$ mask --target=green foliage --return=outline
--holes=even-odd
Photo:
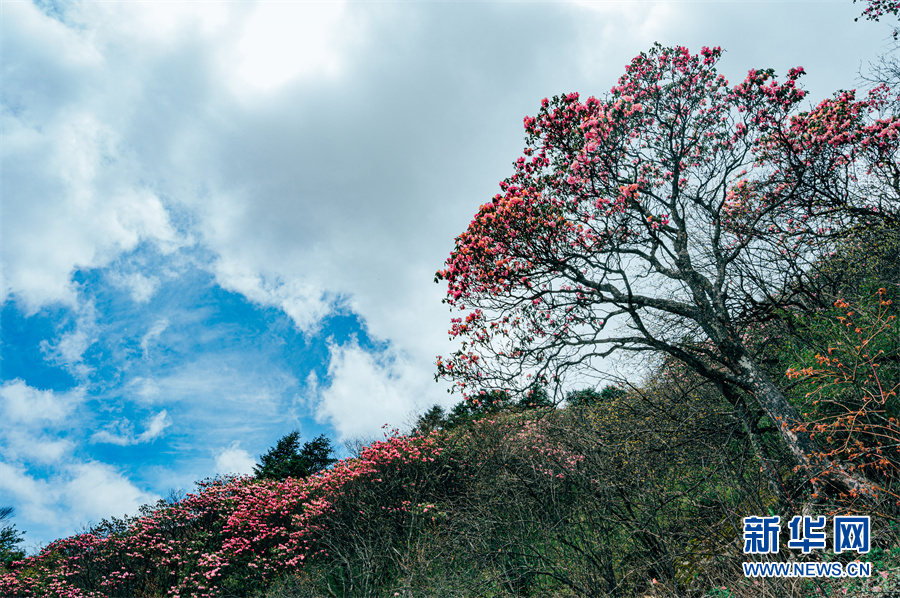
[[[330,440],[322,434],[311,441],[305,443],[299,453],[300,457],[305,463],[309,474],[316,474],[328,468],[336,459],[332,457],[333,448]]]
[[[4,566],[9,567],[13,561],[24,559],[24,552],[16,547],[23,541],[22,535],[25,532],[21,532],[16,529],[15,524],[9,523],[0,527],[0,561]],[[5,507],[0,507],[0,523],[4,522],[11,518],[14,513],[13,507],[7,506]]]
[[[456,404],[447,415],[445,427],[450,429],[464,425],[486,415],[496,413],[513,405],[512,398],[508,392],[500,390],[482,390],[474,395]]]
[[[506,412],[554,407],[554,403],[545,387],[540,385],[533,385],[515,399],[508,391],[494,389],[490,390],[482,390],[456,404],[445,416],[442,408],[435,406],[418,419],[416,430],[451,429],[465,425],[485,416]],[[441,409],[439,415],[436,409]]]
[[[535,385],[525,391],[516,404],[519,408],[523,409],[542,408],[553,407],[554,404],[552,399],[544,386],[539,385]]]
[[[599,392],[593,388],[587,388],[577,391],[570,391],[566,396],[566,400],[569,405],[575,407],[590,407],[598,404],[602,402],[608,402],[624,396],[626,392],[620,388],[611,385],[607,385]]]
[[[896,393],[900,388],[900,329],[897,324],[900,277],[900,229],[884,226],[857,229],[844,238],[834,253],[824,256],[811,266],[805,277],[783,293],[793,298],[789,306],[773,311],[769,320],[746,330],[750,343],[772,378],[801,413],[807,428],[820,446],[820,455],[864,475],[878,490],[889,511],[900,508],[900,489],[894,480],[900,478],[900,406]],[[860,508],[838,492],[816,495],[818,500],[840,500],[844,509]]]
[[[260,456],[260,461],[254,468],[254,472],[257,478],[262,479],[283,480],[289,477],[294,478],[301,478],[320,472],[336,461],[332,456],[333,448],[329,439],[322,435],[300,446],[299,441],[299,431],[294,431],[282,437],[265,455]]]
[[[299,431],[293,431],[279,439],[276,445],[265,454],[261,456],[259,464],[253,468],[257,478],[264,479],[282,480],[289,477],[299,478],[306,477],[309,473],[306,462],[300,457]]]
[[[435,404],[418,418],[414,429],[416,433],[423,434],[427,434],[433,431],[442,429],[446,422],[446,412],[442,406]]]

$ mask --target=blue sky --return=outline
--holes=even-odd
[[[846,0],[832,2],[83,2],[0,1],[0,200],[2,204],[0,303],[0,505],[12,505],[29,550],[107,516],[134,513],[138,506],[213,474],[249,472],[257,457],[294,428],[307,440],[323,432],[336,442],[380,435],[384,424],[402,428],[431,404],[456,402],[433,377],[435,355],[448,352],[449,314],[433,277],[480,204],[491,198],[523,147],[522,117],[535,113],[542,97],[571,91],[600,96],[612,86],[630,58],[654,43],[725,47],[720,70],[733,82],[752,68],[805,66],[805,85],[816,102],[838,89],[858,87],[858,71],[889,47],[890,24],[852,21],[863,8]]]

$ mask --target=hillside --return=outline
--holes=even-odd
[[[742,575],[741,517],[778,508],[736,418],[722,409],[721,401],[704,387],[661,379],[626,393],[595,393],[592,400],[562,408],[507,408],[471,413],[470,420],[414,436],[392,435],[317,475],[278,482],[241,478],[208,480],[176,504],[160,502],[131,519],[105,521],[84,534],[56,541],[0,577],[0,594],[7,596],[248,596],[285,597],[342,596],[724,596],[877,595],[878,590],[900,590],[900,534],[894,517],[873,525],[873,551],[861,557],[874,563],[876,573],[869,579],[808,582],[745,579]],[[783,548],[780,555],[764,555],[763,560],[786,560],[792,552]],[[821,557],[850,562],[851,555],[825,555]]]

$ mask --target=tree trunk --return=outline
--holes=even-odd
[[[746,387],[755,397],[764,411],[778,428],[784,442],[794,457],[797,464],[805,471],[817,495],[829,486],[850,496],[876,500],[880,493],[879,489],[864,477],[849,471],[842,464],[823,457],[821,449],[806,429],[799,411],[792,405],[764,371],[750,357],[742,356],[739,362]]]
[[[720,391],[726,399],[733,407],[741,420],[745,431],[766,475],[770,488],[777,497],[780,505],[787,507],[790,502],[790,498],[786,493],[782,479],[779,473],[771,464],[762,438],[755,419],[755,414],[751,415],[744,399],[730,384],[721,383]]]

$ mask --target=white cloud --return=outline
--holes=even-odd
[[[134,272],[129,274],[125,274],[118,272],[113,272],[110,277],[113,284],[128,291],[135,303],[141,304],[145,304],[151,299],[158,289],[160,282],[159,277],[145,275],[138,272]]]
[[[142,338],[140,344],[143,356],[146,358],[148,357],[148,352],[152,344],[155,343],[170,325],[169,318],[163,317],[156,321]]]
[[[158,384],[155,380],[147,378],[143,376],[136,376],[126,383],[125,388],[142,403],[154,403],[159,399],[161,392]]]
[[[55,94],[70,92],[78,85],[77,79],[94,80],[92,74],[105,65],[106,60],[101,49],[95,46],[92,36],[46,16],[32,3],[4,3],[0,29],[3,39],[4,57],[2,66],[4,78],[4,100],[17,107],[27,106],[30,114],[38,120],[46,119],[52,111],[58,98],[52,98]],[[8,51],[13,48],[26,50],[27,59],[43,77],[35,79],[35,73],[16,68],[23,56],[13,58]],[[11,138],[7,136],[9,130],[4,130],[4,149],[15,149],[15,143],[10,147]]]
[[[134,249],[141,240],[149,240],[165,251],[172,251],[179,243],[161,201],[149,190],[130,187],[130,165],[123,164],[124,152],[114,130],[89,113],[67,116],[65,121],[41,126],[41,132],[31,131],[27,141],[21,133],[23,124],[5,111],[0,118],[14,131],[12,143],[17,151],[12,152],[5,138],[4,175],[14,183],[5,187],[4,210],[5,221],[15,221],[18,226],[4,226],[2,243],[4,277],[0,300],[14,294],[32,314],[43,305],[60,302],[75,306],[75,289],[69,277],[76,268],[92,268],[106,265],[122,252]]]
[[[240,441],[234,441],[229,447],[220,449],[216,454],[215,463],[215,470],[217,474],[230,475],[243,475],[252,474],[257,461],[245,450],[240,448]]]
[[[57,537],[62,530],[72,533],[75,529],[92,521],[96,522],[103,518],[136,513],[141,505],[155,502],[159,496],[141,490],[112,466],[94,461],[68,463],[55,468],[49,476],[39,479],[29,473],[25,467],[0,460],[0,490],[7,500],[15,504],[17,527],[26,531],[26,545],[45,543]]]
[[[160,199],[146,185],[115,110],[110,110],[104,93],[110,84],[118,99],[128,95],[126,82],[104,80],[107,69],[115,69],[97,41],[104,37],[90,28],[72,29],[46,16],[30,3],[5,4],[2,26],[4,98],[0,117],[4,138],[1,158],[4,165],[4,222],[2,234],[2,281],[0,303],[13,294],[31,314],[49,303],[76,304],[76,290],[69,278],[75,269],[105,266],[121,252],[131,250],[144,239],[169,252],[180,243]]]
[[[23,518],[33,520],[49,520],[57,515],[51,509],[54,490],[50,480],[40,480],[28,475],[23,467],[0,460],[0,488],[7,499],[15,499],[18,506],[17,511]]]
[[[154,416],[148,421],[146,429],[137,439],[137,443],[148,442],[158,438],[164,429],[171,425],[171,421],[168,419],[167,410],[163,410]]]
[[[441,396],[434,393],[434,384],[428,379],[422,379],[421,372],[402,355],[392,349],[379,355],[363,350],[355,341],[342,346],[332,345],[330,349],[330,359],[328,375],[331,379],[329,386],[321,391],[321,399],[317,406],[316,421],[329,423],[337,430],[340,440],[356,437],[377,435],[385,423],[395,427],[403,427],[413,411],[433,403],[432,397]]]
[[[76,444],[70,440],[63,438],[55,438],[51,435],[14,425],[1,427],[3,435],[0,452],[4,458],[19,462],[23,461],[45,465],[56,465],[72,454]]]
[[[336,301],[325,292],[324,288],[312,282],[309,277],[299,276],[283,277],[277,274],[266,276],[268,268],[258,263],[250,264],[246,260],[234,255],[219,258],[213,266],[218,283],[224,288],[239,293],[251,301],[263,306],[278,307],[291,317],[298,328],[305,332],[312,332],[317,328],[322,318],[329,314],[336,305]]]
[[[51,390],[42,390],[28,386],[25,382],[19,379],[5,382],[0,386],[0,403],[2,407],[3,420],[10,424],[24,425],[28,428],[35,425],[58,424],[65,422],[72,414],[75,408],[84,401],[85,392],[83,388],[78,388],[65,392],[55,392]]]
[[[58,501],[62,501],[72,514],[73,518],[81,521],[98,519],[115,515],[134,514],[142,504],[154,502],[160,498],[154,494],[142,491],[113,467],[107,464],[94,462],[72,464],[64,476],[63,486],[55,492]]]
[[[227,3],[219,2],[200,3],[188,2],[158,3],[150,2],[131,5],[120,5],[116,3],[90,3],[71,13],[72,19],[83,25],[101,29],[103,41],[116,44],[125,42],[160,47],[170,46],[191,38],[214,36],[227,30],[236,17],[246,19],[246,9],[231,7]]]
[[[18,528],[27,530],[27,546],[34,542],[46,542],[63,534],[71,534],[79,525],[113,514],[134,513],[141,504],[155,500],[155,496],[139,489],[111,465],[77,457],[77,443],[70,433],[79,428],[83,415],[79,411],[85,400],[85,389],[81,387],[65,392],[35,389],[19,379],[0,384],[0,495],[6,497],[7,504],[16,506]],[[148,421],[147,429],[142,435],[146,441],[158,435],[167,424],[165,411]]]
[[[97,313],[92,301],[79,301],[74,311],[74,327],[59,336],[54,343],[46,339],[40,342],[41,351],[47,361],[64,367],[78,378],[86,379],[93,370],[83,362],[84,353],[99,339],[101,330],[97,322]]]
[[[270,91],[297,77],[321,74],[336,76],[341,66],[341,50],[347,41],[352,41],[354,36],[345,1],[325,2],[261,3],[255,5],[253,13],[247,20],[236,47],[234,60],[236,79],[231,83],[237,93],[245,92],[249,86],[260,91]]]
[[[129,420],[124,419],[111,425],[107,429],[99,431],[92,435],[91,441],[95,443],[103,443],[126,446],[150,442],[159,437],[165,429],[172,424],[165,409],[148,419],[145,425],[145,431],[137,435],[133,434],[133,426]]]
[[[201,355],[151,379],[142,377],[131,381],[133,385],[146,393],[150,397],[156,397],[171,405],[184,403],[197,406],[199,411],[216,407],[219,417],[225,411],[236,410],[251,403],[258,412],[274,412],[277,406],[276,399],[288,389],[296,385],[297,381],[287,372],[276,369],[267,361],[265,355],[226,351],[220,354]]]

